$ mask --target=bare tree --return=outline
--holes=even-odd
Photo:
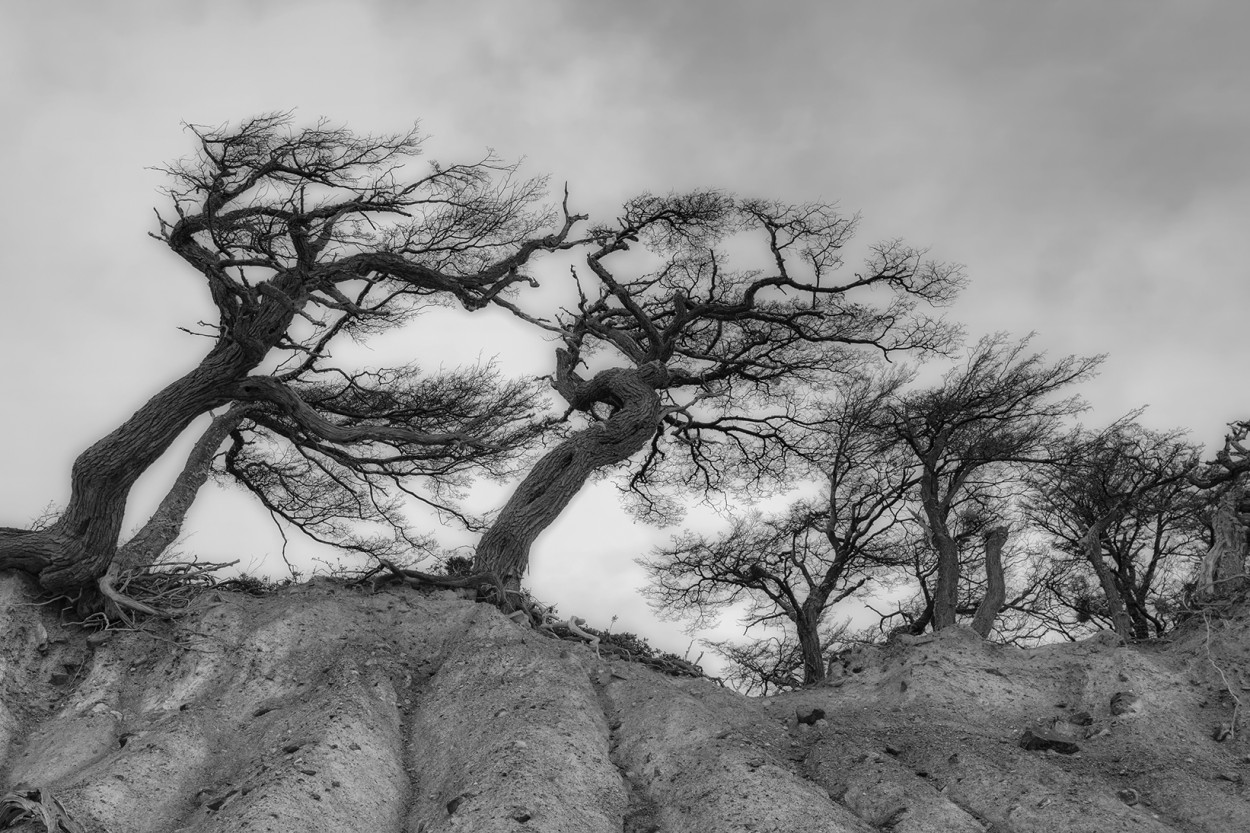
[[[919,497],[927,529],[937,556],[937,579],[932,601],[932,624],[936,631],[955,624],[959,606],[960,548],[952,531],[951,518],[962,497],[979,484],[1004,480],[1006,464],[1033,463],[1046,459],[1048,445],[1066,418],[1080,412],[1085,406],[1080,397],[1054,398],[1062,389],[1091,377],[1102,358],[1069,356],[1049,365],[1042,354],[1028,354],[1028,338],[1013,343],[1000,334],[982,338],[969,354],[964,364],[949,371],[939,385],[901,398],[888,417],[893,431],[911,450],[920,466]]]
[[[804,664],[801,647],[790,632],[779,635],[773,634],[742,643],[710,640],[704,641],[729,663],[723,675],[726,682],[736,689],[750,695],[766,695],[780,691],[799,689],[806,683],[800,672]],[[828,650],[843,647],[848,639],[848,623],[845,621],[821,627],[820,641]]]
[[[1082,563],[1090,569],[1101,594],[1100,605],[1093,605],[1089,592],[1072,592],[1084,583],[1080,571],[1072,571],[1068,582],[1070,603],[1083,607],[1086,618],[1102,611],[1116,632],[1126,639],[1162,635],[1168,622],[1162,611],[1186,569],[1177,569],[1178,560],[1194,561],[1206,548],[1202,519],[1203,501],[1187,478],[1197,462],[1197,447],[1185,441],[1181,431],[1156,432],[1125,418],[1101,432],[1078,431],[1064,441],[1063,464],[1034,470],[1030,475],[1029,515],[1033,524],[1047,535],[1062,561]]]
[[[328,347],[336,337],[361,338],[405,322],[425,303],[458,303],[470,311],[503,298],[513,287],[534,282],[523,270],[536,255],[577,245],[568,237],[579,217],[537,209],[544,196],[544,181],[518,179],[516,167],[487,155],[473,162],[405,169],[420,153],[421,139],[416,130],[394,135],[360,135],[324,122],[297,129],[286,114],[253,118],[235,127],[189,127],[199,146],[193,156],[168,166],[170,211],[159,216],[156,237],[204,278],[218,318],[205,331],[210,347],[198,366],[157,393],[128,420],[83,452],[73,464],[70,501],[54,524],[43,530],[0,528],[0,565],[35,573],[46,589],[64,592],[87,586],[105,573],[116,552],[122,516],[131,486],[198,416],[237,402],[264,406],[246,417],[256,426],[298,434],[330,458],[332,450],[357,449],[339,461],[428,454],[488,445],[469,424],[431,427],[382,423],[357,408],[369,403],[365,391],[386,389],[387,377],[360,375],[338,385],[329,382]],[[305,397],[321,398],[318,410]]]
[[[997,629],[1004,641],[1015,641],[1017,627],[1002,628],[997,616],[1017,603],[1022,591],[1007,580],[1010,573],[1019,573],[1021,557],[1016,548],[1007,546],[1009,529],[1014,525],[1014,503],[1017,491],[1010,482],[1011,474],[1000,467],[987,467],[980,478],[969,480],[951,507],[946,527],[956,549],[959,565],[956,616],[972,617],[974,630],[984,629],[983,637]],[[896,598],[894,611],[876,611],[881,619],[876,629],[882,634],[921,634],[933,623],[940,561],[928,520],[918,503],[918,487],[910,492],[906,523],[902,524],[896,547],[895,568],[885,580],[894,584],[912,584],[916,589],[911,597]],[[914,455],[908,450],[906,460],[916,466]]]
[[[865,351],[935,350],[948,345],[952,328],[918,313],[918,303],[945,303],[963,283],[959,268],[926,260],[921,252],[895,241],[875,246],[862,271],[839,280],[840,251],[855,225],[826,204],[793,205],[731,198],[718,192],[706,191],[666,197],[644,196],[628,202],[616,226],[591,229],[599,244],[585,256],[586,271],[573,273],[579,289],[576,306],[549,320],[528,316],[561,338],[553,386],[584,425],[545,455],[525,478],[479,544],[477,568],[496,572],[514,587],[527,567],[531,543],[559,514],[591,474],[646,452],[630,477],[630,486],[641,490],[658,475],[667,456],[684,458],[682,483],[691,489],[722,484],[727,474],[746,471],[757,477],[782,473],[791,453],[784,428],[803,417],[798,406],[804,384],[822,384],[863,363]],[[757,245],[762,256],[748,268],[733,268],[725,252]],[[726,463],[735,455],[741,466]]]
[[[823,410],[810,461],[827,483],[826,495],[822,501],[797,501],[782,515],[741,517],[726,533],[715,538],[693,534],[682,535],[641,562],[653,576],[648,593],[658,610],[705,624],[724,609],[745,600],[749,605],[741,623],[748,629],[784,623],[788,639],[769,643],[787,650],[764,663],[779,673],[801,673],[804,684],[824,678],[826,666],[822,627],[829,609],[864,586],[871,576],[897,561],[900,527],[899,513],[915,483],[917,467],[896,438],[881,432],[876,422],[885,404],[909,378],[904,372],[886,372],[849,378],[843,383],[840,397]],[[734,645],[731,658],[740,664],[750,655],[757,671],[764,660],[757,650]]]

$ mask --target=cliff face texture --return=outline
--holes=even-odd
[[[168,833],[175,831],[322,831],[615,833],[754,831],[872,831],[921,832],[1198,831],[1217,833],[1250,830],[1250,743],[1226,732],[1238,699],[1250,697],[1245,608],[1194,620],[1169,644],[1122,647],[1107,639],[1027,651],[986,645],[965,630],[849,654],[830,684],[776,698],[748,699],[704,680],[667,677],[631,663],[599,659],[591,648],[522,629],[488,606],[399,587],[372,594],[322,580],[262,598],[209,591],[178,624],[153,623],[148,632],[90,632],[63,622],[54,605],[38,605],[32,582],[4,573],[0,583],[0,829]]]

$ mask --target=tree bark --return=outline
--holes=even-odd
[[[233,386],[263,359],[269,348],[261,339],[235,339],[218,343],[195,369],[171,383],[145,403],[128,420],[80,454],[72,468],[70,501],[59,518],[47,529],[35,531],[0,529],[0,569],[15,568],[37,574],[41,586],[52,592],[69,593],[91,585],[105,573],[115,554],[128,495],[135,482],[169,447],[195,418],[231,400]],[[279,334],[286,328],[267,320],[262,322]],[[294,313],[286,313],[287,324]]]
[[[1087,559],[1093,568],[1100,582],[1116,634],[1127,641],[1133,638],[1133,623],[1128,613],[1113,572],[1104,560],[1102,553],[1101,538],[1112,518],[1108,516],[1099,520],[1086,531],[1083,542]]]
[[[243,420],[251,409],[249,406],[236,404],[227,411],[215,417],[193,448],[182,470],[155,512],[138,532],[117,551],[114,561],[119,571],[155,563],[166,549],[173,544],[181,532],[187,512],[207,479],[217,450],[230,434]]]
[[[803,663],[804,684],[809,685],[823,680],[826,675],[826,668],[821,641],[818,629],[820,617],[824,607],[824,599],[814,600],[809,596],[795,622]]]
[[[657,389],[662,369],[651,364],[637,369],[612,369],[600,372],[588,382],[578,382],[576,390],[564,394],[575,407],[588,406],[591,401],[611,401],[617,406],[609,418],[571,436],[542,457],[520,484],[493,525],[482,538],[476,551],[475,572],[491,571],[499,575],[508,589],[517,589],[529,563],[530,548],[536,539],[560,514],[594,471],[625,460],[644,448],[657,429],[661,415],[661,401]]]
[[[956,623],[960,571],[958,545],[949,532],[934,490],[930,484],[921,482],[921,500],[928,524],[930,537],[938,557],[938,573],[932,605],[933,615],[932,620],[934,631],[939,631]]]
[[[988,530],[984,538],[985,561],[987,581],[985,594],[973,617],[972,628],[984,638],[988,637],[1007,596],[1001,554],[1009,533],[1008,527],[1000,525]]]
[[[1212,547],[1202,561],[1193,596],[1195,600],[1203,602],[1230,595],[1248,584],[1246,572],[1247,538],[1246,525],[1239,519],[1238,508],[1245,489],[1238,483],[1234,483],[1220,498],[1213,520],[1214,541]]]

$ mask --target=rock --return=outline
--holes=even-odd
[[[1123,803],[1129,806],[1133,806],[1139,803],[1140,799],[1138,791],[1132,788],[1126,788],[1118,791],[1117,796]]]
[[[1231,771],[1226,771],[1218,774],[1217,778],[1234,783],[1241,783],[1243,779],[1239,773]]]
[[[1061,754],[1073,754],[1079,751],[1079,746],[1070,740],[1059,736],[1053,732],[1040,729],[1026,729],[1019,740],[1018,745],[1027,750],[1053,750]]]
[[[801,713],[796,710],[796,719],[799,724],[805,724],[810,726],[815,725],[817,721],[825,718],[825,713],[823,709],[815,708],[805,714]]]
[[[1090,726],[1093,722],[1093,717],[1091,713],[1087,711],[1078,711],[1068,716],[1066,721],[1078,726]]]
[[[1114,694],[1111,699],[1110,704],[1111,713],[1118,716],[1127,715],[1131,715],[1140,713],[1142,706],[1141,696],[1131,691],[1122,691]]]
[[[1048,734],[1054,737],[1066,740],[1073,740],[1079,737],[1083,737],[1084,733],[1079,726],[1064,718],[1057,718],[1051,721]]]

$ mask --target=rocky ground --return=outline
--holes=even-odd
[[[262,597],[209,590],[176,625],[157,623],[146,632],[83,630],[39,599],[29,579],[2,573],[0,590],[0,829],[143,833],[230,831],[576,832],[865,831],[985,833],[1250,830],[1250,743],[1226,733],[1237,701],[1250,697],[1250,616],[1244,606],[1192,620],[1169,642],[1124,647],[1106,638],[1027,651],[987,645],[965,630],[849,653],[827,685],[771,698],[749,699],[706,680],[669,677],[633,663],[598,658],[589,645],[553,640],[447,591],[428,595],[400,585],[372,593],[324,579]]]

